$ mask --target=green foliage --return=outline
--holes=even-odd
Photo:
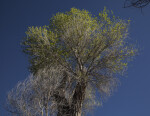
[[[30,66],[30,70],[33,75],[33,78],[24,83],[24,90],[20,91],[20,85],[17,94],[20,95],[26,93],[23,91],[30,89],[33,96],[27,92],[26,98],[26,102],[24,99],[24,96],[16,96],[16,104],[10,104],[16,108],[16,106],[22,108],[23,104],[27,103],[27,107],[23,111],[31,108],[31,114],[36,112],[36,108],[39,108],[39,105],[35,104],[35,108],[31,107],[32,103],[29,98],[31,97],[34,103],[38,103],[37,100],[41,103],[42,112],[51,112],[60,116],[66,116],[66,114],[71,115],[70,113],[74,112],[74,116],[78,113],[83,113],[89,109],[91,109],[95,106],[101,105],[101,101],[105,97],[110,96],[113,90],[117,85],[117,78],[118,74],[122,74],[126,70],[128,65],[128,61],[135,55],[137,51],[134,47],[134,45],[128,43],[128,28],[130,21],[123,20],[118,17],[115,17],[112,11],[111,12],[105,8],[102,12],[99,13],[97,17],[91,15],[91,13],[86,10],[80,10],[75,8],[71,8],[71,10],[67,12],[63,13],[58,13],[51,18],[49,26],[37,27],[29,27],[26,33],[26,37],[24,39],[22,43],[23,50],[29,57]],[[99,92],[100,97],[97,97],[96,92]],[[14,101],[13,97],[10,96],[9,99]],[[41,90],[37,95],[35,92]],[[36,95],[39,99],[34,99]],[[52,86],[49,89],[49,83]],[[41,110],[37,113],[41,114]],[[53,103],[56,105],[53,108]],[[21,101],[17,100],[20,99]]]
[[[30,66],[31,72],[35,73],[39,69],[49,65],[60,64],[70,71],[76,73],[75,70],[77,67],[82,70],[84,66],[88,71],[94,71],[95,67],[101,68],[105,68],[110,69],[115,73],[122,71],[127,65],[126,59],[134,56],[136,51],[133,47],[126,43],[126,39],[128,35],[128,29],[129,21],[125,21],[121,19],[117,18],[111,13],[112,17],[109,17],[109,12],[106,8],[101,12],[99,13],[98,17],[92,17],[91,13],[85,10],[81,10],[73,8],[68,12],[62,13],[58,13],[50,19],[50,25],[42,27],[29,27],[26,33],[27,35],[23,42],[24,49],[25,53],[29,54],[30,60]]]
[[[135,55],[137,51],[132,44],[127,43],[128,37],[128,28],[130,21],[126,21],[114,16],[114,14],[105,8],[97,17],[93,17],[91,13],[85,10],[81,10],[73,8],[68,12],[62,13],[58,13],[50,19],[50,25],[42,27],[29,27],[26,33],[27,35],[23,42],[23,51],[29,55],[30,67],[31,73],[35,74],[41,69],[47,67],[56,65],[60,65],[69,73],[74,77],[76,81],[72,82],[73,83],[83,82],[88,83],[88,86],[92,87],[90,90],[98,90],[101,96],[109,96],[113,90],[113,88],[117,86],[117,82],[116,75],[121,74],[127,69],[128,61]],[[90,106],[95,104],[91,104],[91,96],[94,96],[95,92],[93,91],[91,93],[89,88],[85,93],[90,93],[89,98],[88,95],[84,103],[84,107]],[[76,88],[73,87],[75,91]]]

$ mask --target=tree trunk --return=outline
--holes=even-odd
[[[81,116],[82,112],[82,105],[85,97],[85,93],[86,85],[85,81],[81,81],[80,83],[79,81],[76,87],[75,92],[73,96],[72,103],[72,111],[73,109],[72,114],[71,116]]]
[[[65,93],[64,90],[65,92],[66,83],[68,80],[67,74],[68,73],[64,72],[64,77],[61,82],[61,84],[57,89],[55,94],[54,92],[54,97],[57,103],[58,107],[58,111],[57,116],[81,116],[82,112],[82,106],[85,96],[86,83],[84,79],[85,78],[81,78],[81,81],[78,82],[75,88],[74,94],[73,94],[72,98],[72,102],[70,105],[65,97]]]
[[[64,104],[58,107],[58,112],[57,116],[81,116],[82,112],[82,106],[85,96],[86,83],[83,81],[82,82],[78,82],[78,84],[76,86],[74,94],[72,100],[72,104],[69,106],[68,102],[64,99],[66,98],[62,98],[62,99],[64,103]]]

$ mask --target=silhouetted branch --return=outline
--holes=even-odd
[[[146,6],[150,3],[150,0],[125,0],[124,4],[124,8],[132,7],[141,8],[145,7]]]

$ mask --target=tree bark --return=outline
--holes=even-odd
[[[66,86],[67,79],[68,81],[67,75],[64,71],[64,77],[61,82],[61,84],[57,89],[56,94],[55,92],[54,97],[57,103],[58,111],[57,116],[81,116],[82,112],[82,106],[85,96],[86,82],[83,77],[81,77],[81,81],[78,82],[75,88],[74,94],[73,94],[72,98],[72,102],[70,105],[68,102],[66,98],[65,99],[65,95],[64,91]]]
[[[72,103],[72,115],[69,116],[81,116],[82,112],[82,105],[85,97],[85,93],[86,85],[85,81],[81,81],[80,83],[79,81],[76,87],[75,92],[73,96]]]
[[[62,102],[64,102],[62,106],[61,104],[58,108],[58,112],[57,116],[81,116],[82,112],[82,106],[85,96],[86,83],[84,82],[78,82],[78,85],[77,83],[76,87],[72,100],[72,104],[69,106],[68,102],[66,101],[65,98],[61,98],[61,100],[65,100],[65,101]]]

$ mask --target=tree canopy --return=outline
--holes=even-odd
[[[128,28],[130,21],[128,20],[123,20],[118,17],[115,17],[112,11],[107,10],[106,8],[96,16],[92,16],[92,14],[86,10],[80,10],[75,8],[71,8],[71,10],[67,12],[63,13],[58,13],[51,18],[49,26],[37,27],[29,27],[26,33],[26,37],[24,39],[22,43],[23,50],[29,57],[30,67],[29,65],[30,70],[33,75],[33,80],[39,79],[37,89],[40,88],[49,87],[52,89],[41,89],[41,91],[44,91],[44,96],[50,93],[48,100],[44,106],[44,98],[42,98],[43,102],[42,108],[46,109],[50,108],[51,110],[45,110],[45,112],[52,112],[45,115],[47,116],[53,113],[58,116],[80,116],[87,109],[93,106],[98,105],[93,102],[97,98],[100,103],[103,97],[110,96],[113,90],[117,85],[117,77],[124,72],[127,68],[128,62],[136,53],[137,49],[135,49],[133,44],[128,44]],[[33,82],[29,84],[33,87],[25,87],[32,89],[32,94],[35,93]],[[35,114],[34,109],[29,111],[31,115]],[[52,84],[40,84],[43,82],[50,82]],[[25,109],[29,109],[30,105],[26,104]],[[94,97],[96,94],[97,91],[100,96],[98,97]],[[53,84],[52,83],[56,82],[53,80],[59,80],[57,84]],[[55,108],[49,106],[52,106],[51,103],[55,103]],[[13,98],[15,102],[15,97],[9,97],[9,101]],[[15,93],[11,92],[9,96],[13,96]],[[17,93],[21,92],[19,88]],[[62,73],[57,73],[57,71]],[[53,90],[51,86],[53,85]],[[39,97],[36,93],[35,95]],[[52,69],[56,69],[55,71]],[[35,107],[39,107],[38,105]],[[53,108],[56,110],[52,110]],[[46,79],[47,81],[43,80]]]

